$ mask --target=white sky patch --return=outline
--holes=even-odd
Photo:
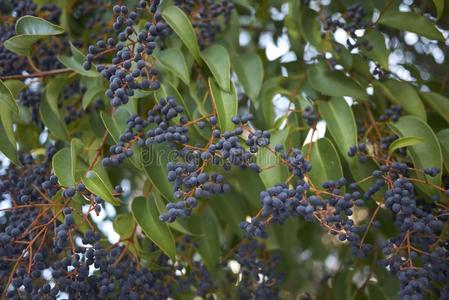
[[[251,40],[251,36],[250,35],[247,31],[243,30],[241,30],[239,34],[239,44],[243,47],[248,46]]]
[[[340,264],[340,262],[338,258],[335,254],[330,254],[325,260],[325,267],[327,271],[333,273],[337,271]]]
[[[125,195],[129,195],[131,192],[131,183],[129,179],[124,179],[120,182],[120,186],[121,186],[123,190],[123,194]]]
[[[307,43],[304,50],[303,60],[306,62],[308,62],[315,58],[319,53],[316,49],[317,48],[313,47],[310,43]]]
[[[441,48],[437,47],[434,47],[431,52],[433,57],[436,62],[436,63],[441,64],[444,62],[445,58],[445,57],[444,53]]]
[[[48,137],[48,131],[46,128],[44,131],[43,130],[39,136],[39,143],[44,144]]]
[[[413,45],[417,43],[419,39],[418,35],[414,33],[410,32],[405,32],[404,39],[405,43],[409,45]]]
[[[290,43],[288,37],[286,33],[283,33],[277,40],[275,44],[271,33],[263,33],[260,38],[259,42],[261,46],[264,46],[267,59],[271,61],[275,60],[289,52],[290,48]]]
[[[281,63],[287,63],[295,61],[297,61],[297,57],[295,52],[291,51],[288,52],[281,57]]]
[[[339,28],[335,31],[334,35],[334,39],[339,43],[343,45],[346,45],[346,41],[349,37],[349,36],[345,30],[341,28]]]
[[[104,209],[106,213],[106,215],[110,218],[112,218],[116,216],[116,210],[113,205],[109,204],[111,203],[106,202],[104,205]]]
[[[112,244],[117,242],[120,240],[120,236],[118,233],[117,234],[113,228],[113,224],[111,221],[107,220],[98,224],[100,230],[106,235],[108,239]]]
[[[316,130],[310,129],[305,140],[303,145],[309,144],[309,143],[317,141],[319,139],[324,137],[325,136],[326,128],[326,122],[323,120],[319,120],[316,126]]]
[[[276,119],[280,117],[285,116],[288,111],[288,109],[292,107],[291,104],[291,103],[288,98],[280,94],[276,94],[273,98],[273,104],[275,109]]]
[[[354,102],[354,99],[351,97],[347,96],[343,96],[344,100],[346,101],[349,106],[352,106]]]
[[[240,264],[235,260],[230,260],[228,263],[228,265],[230,269],[234,274],[238,274],[240,271]]]

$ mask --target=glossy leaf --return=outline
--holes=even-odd
[[[424,139],[418,136],[407,136],[405,137],[399,138],[392,142],[389,147],[388,152],[391,153],[400,148],[412,146],[422,143],[423,143]]]
[[[2,125],[2,130],[4,134],[4,138],[8,139],[8,146],[4,149],[9,148],[9,150],[15,149],[16,140],[13,128],[13,115],[17,115],[19,111],[16,103],[15,102],[14,97],[11,91],[6,84],[0,81],[0,118]]]
[[[188,67],[185,58],[183,54],[180,49],[174,48],[169,48],[162,51],[157,54],[157,58],[163,66],[173,73],[178,77],[187,85],[190,83],[190,75]]]
[[[6,80],[8,81],[4,81],[3,83],[10,91],[14,99],[16,99],[18,98],[21,91],[27,87],[27,86],[23,81],[19,80]]]
[[[231,65],[229,56],[227,50],[222,46],[218,45],[214,45],[209,47],[202,51],[201,57],[208,67],[219,86],[226,92],[231,92],[230,81],[230,67]]]
[[[53,171],[58,178],[59,184],[65,187],[75,187],[75,181],[72,158],[71,148],[67,147],[58,151],[53,157],[52,161],[52,165]]]
[[[43,122],[52,134],[57,138],[61,140],[68,140],[68,132],[64,122],[61,117],[59,111],[55,112],[50,105],[46,97],[42,97],[39,109],[41,117]]]
[[[84,146],[83,142],[77,138],[74,138],[71,140],[70,155],[71,160],[70,163],[72,175],[76,182],[79,178],[77,172],[77,170],[78,154],[83,150]]]
[[[388,299],[383,290],[378,285],[374,284],[369,284],[367,290],[368,288],[368,292],[369,298],[371,300],[388,300]]]
[[[395,133],[401,137],[412,136],[416,136],[422,138],[423,142],[408,148],[415,168],[422,170],[420,171],[416,172],[416,176],[420,179],[439,186],[441,183],[441,173],[434,177],[428,175],[424,175],[422,171],[425,167],[436,167],[441,169],[442,165],[442,155],[440,146],[436,136],[432,129],[424,122],[418,118],[411,116],[405,116],[400,118],[398,122],[389,125]],[[432,188],[427,185],[416,183],[426,193],[431,194]]]
[[[432,92],[420,92],[421,97],[425,102],[428,105],[437,113],[448,123],[449,123],[449,98],[446,97],[438,93]]]
[[[173,260],[175,259],[176,250],[173,236],[167,224],[164,223],[159,220],[159,213],[153,196],[151,194],[149,198],[141,197],[135,197],[131,204],[131,211],[137,223],[142,229],[146,236],[150,239],[166,254]]]
[[[447,170],[449,171],[449,129],[445,129],[443,130],[442,130],[437,133],[437,137],[439,141],[442,151],[443,158],[444,164]]]
[[[385,38],[381,32],[374,30],[368,30],[362,38],[369,40],[369,44],[372,48],[369,50],[363,47],[363,53],[369,58],[379,63],[385,70],[389,70],[388,57],[389,53],[386,47]]]
[[[120,235],[121,239],[125,239],[130,237],[133,234],[135,225],[136,224],[134,219],[132,213],[121,213],[123,214],[118,214],[115,218],[113,224],[114,231],[115,231]]]
[[[329,101],[320,101],[318,104],[318,109],[323,118],[327,123],[327,130],[329,130],[336,142],[337,140],[336,146],[344,157],[348,159],[347,153],[350,147],[357,144],[357,130],[354,116],[351,108],[343,98],[334,98]]]
[[[228,93],[222,90],[212,78],[209,78],[209,85],[214,102],[216,106],[219,124],[222,131],[228,130],[232,130],[234,128],[234,124],[232,123],[231,118],[237,114],[237,110],[238,106],[236,90],[233,84],[231,86],[231,91],[232,92]]]
[[[64,33],[64,28],[37,17],[28,15],[22,17],[17,20],[15,29],[16,35],[10,38],[4,42],[4,46],[9,50],[15,53],[26,56],[30,54],[30,50],[31,46],[39,40],[47,36],[58,35]]]
[[[289,132],[288,128],[285,129],[278,131],[272,134],[269,149],[265,148],[260,148],[257,157],[257,163],[262,170],[259,174],[266,188],[270,188],[277,184],[284,182],[287,178],[288,174],[287,166],[280,164],[278,155],[274,153],[274,147],[278,144],[285,145],[286,140],[288,136]]]
[[[0,80],[0,107],[3,111],[3,109],[7,109],[13,112],[17,113],[19,112],[17,103],[16,103],[13,95],[11,91],[8,87],[4,82]]]
[[[409,83],[396,80],[392,79],[388,79],[382,82],[375,82],[375,86],[381,89],[386,97],[391,101],[402,106],[404,109],[404,111],[420,118],[426,121],[426,114],[424,106],[417,92]]]
[[[105,127],[114,141],[118,144],[120,141],[120,135],[125,131],[126,125],[126,121],[131,117],[131,113],[129,111],[126,107],[122,106],[117,109],[112,116],[111,116],[103,111],[100,112],[100,116],[102,120]],[[142,165],[140,159],[140,149],[137,145],[133,145],[132,149],[135,153],[129,160],[137,169],[142,170]]]
[[[239,82],[241,83],[245,92],[252,100],[256,99],[262,87],[263,80],[264,76],[264,71],[262,62],[259,56],[252,53],[247,54],[239,55],[234,58],[232,63],[233,68],[237,74]]]
[[[89,88],[88,88],[86,92],[83,96],[82,102],[82,106],[84,110],[90,105],[95,98],[103,95],[106,89],[103,86],[99,85],[93,85]]]
[[[192,235],[200,236],[201,234],[194,233],[189,230],[181,223],[183,221],[180,219],[178,219],[173,222],[168,223],[168,226],[172,229],[180,233],[188,235]],[[167,209],[161,194],[156,191],[151,194],[155,197],[154,198],[159,214],[161,214],[166,213]]]
[[[190,222],[195,232],[199,232],[203,235],[200,237],[193,237],[198,244],[198,251],[206,266],[209,270],[213,270],[219,265],[220,251],[220,245],[218,228],[217,223],[218,221],[213,213],[212,209],[208,209],[200,216],[195,216]]]
[[[321,93],[325,95],[337,97],[342,96],[348,96],[356,98],[358,100],[365,100],[368,98],[365,90],[349,77],[345,76],[343,72],[339,71],[331,71],[328,67],[323,64],[315,64],[317,65],[310,66],[307,73],[310,83],[314,89]]]
[[[443,15],[445,7],[445,0],[433,0],[436,10],[437,19],[440,19]]]
[[[113,205],[120,205],[121,203],[119,199],[114,197],[113,194],[112,190],[107,186],[102,178],[94,171],[88,171],[85,176],[82,180],[88,190],[94,194],[97,195],[106,201]]]
[[[58,100],[61,93],[62,93],[68,82],[68,79],[65,77],[56,77],[48,82],[48,83],[45,90],[45,95],[49,106],[52,110],[55,115],[59,114],[58,104]]]
[[[433,23],[422,15],[412,12],[401,12],[397,11],[395,12],[390,12],[385,14],[380,18],[379,23],[402,31],[409,31],[428,38],[434,40],[444,41],[445,40],[442,34],[438,31]]]
[[[162,15],[164,19],[173,30],[183,42],[194,58],[198,62],[200,62],[200,51],[197,40],[195,32],[189,19],[181,9],[175,6],[169,6],[162,11]]]
[[[299,17],[300,25],[300,31],[305,40],[318,49],[321,49],[322,47],[320,28],[319,16],[318,16],[317,12],[305,6],[303,6],[299,13],[300,13]]]
[[[17,148],[13,131],[13,121],[11,113],[8,109],[2,109],[0,106],[0,116],[1,120],[0,125],[0,151],[10,160],[16,165],[19,166],[21,165],[20,161],[18,157]]]
[[[318,109],[322,117],[327,123],[326,127],[335,142],[335,145],[345,160],[354,179],[358,181],[364,180],[363,181],[360,185],[364,191],[370,187],[371,182],[364,179],[371,176],[372,172],[377,168],[376,164],[371,160],[365,163],[360,163],[357,158],[348,156],[348,151],[350,147],[357,144],[357,129],[353,112],[351,108],[343,98],[334,98],[329,101],[320,101],[318,104]]]
[[[352,291],[352,272],[343,269],[338,272],[333,278],[332,283],[333,288],[332,290],[334,295],[334,299],[351,299]]]
[[[309,144],[304,145],[302,149],[303,154],[309,161],[313,165],[312,170],[307,174],[315,186],[319,187],[323,182],[331,180],[335,181],[344,176],[339,156],[337,151],[331,142],[327,138],[323,138]]]
[[[142,151],[142,160],[145,172],[147,174],[153,185],[164,197],[169,200],[173,199],[173,188],[171,184],[167,178],[168,174],[166,166],[167,166],[169,152],[168,148],[164,147],[160,145],[155,144],[145,148]]]
[[[72,56],[61,55],[57,57],[58,59],[63,65],[77,73],[83,76],[90,77],[96,77],[100,76],[100,73],[96,71],[96,67],[94,66],[89,70],[85,70],[83,66],[83,64],[85,60],[85,56],[75,47],[72,44],[70,45],[72,53]]]

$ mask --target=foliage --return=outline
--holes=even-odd
[[[0,151],[3,155],[0,183],[0,293],[4,299],[191,299],[196,296],[210,299],[449,299],[449,93],[446,57],[449,15],[445,1],[353,0],[312,1],[296,0],[135,0],[123,1],[101,0],[0,0]]]

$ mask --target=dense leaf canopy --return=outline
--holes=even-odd
[[[449,65],[446,58],[449,42],[449,4],[443,0],[122,0],[0,0],[0,289],[1,299],[250,299],[449,299]]]

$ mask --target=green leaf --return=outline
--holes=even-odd
[[[209,208],[204,211],[203,215],[195,215],[190,221],[191,226],[195,232],[201,233],[202,237],[193,237],[198,244],[198,251],[206,266],[208,270],[214,270],[219,265],[220,251],[220,244],[218,226],[217,227],[218,222],[212,210]]]
[[[285,145],[286,140],[289,134],[289,129],[285,127],[285,129],[274,132],[271,137],[270,149],[265,148],[260,148],[257,157],[257,163],[262,170],[259,174],[266,188],[272,187],[275,185],[283,182],[287,179],[288,173],[287,167],[279,162],[278,154],[275,154],[273,148],[278,144]]]
[[[121,134],[121,130],[118,125],[114,118],[112,117],[107,113],[103,111],[100,111],[100,116],[102,120],[105,127],[114,141],[116,142],[114,143],[118,143],[120,142],[119,138]]]
[[[57,114],[51,107],[48,102],[47,97],[42,97],[39,109],[42,120],[45,125],[49,130],[57,139],[62,140],[68,140],[68,132],[64,122],[61,117],[58,110]]]
[[[91,85],[87,90],[85,94],[83,95],[82,104],[83,109],[86,110],[86,109],[96,97],[102,96],[106,90],[104,86],[100,85]]]
[[[228,93],[222,90],[212,78],[209,78],[209,86],[211,91],[212,97],[217,109],[218,120],[220,127],[222,131],[228,130],[232,130],[234,128],[234,124],[232,123],[231,118],[237,114],[238,104],[237,95],[236,90],[233,84],[231,84],[231,91],[232,92]]]
[[[83,150],[84,146],[84,145],[80,139],[76,138],[71,139],[70,156],[71,160],[70,163],[72,175],[75,181],[78,181],[79,177],[77,174],[77,163],[78,159],[77,158],[79,153]]]
[[[0,109],[7,109],[13,112],[18,113],[19,111],[18,106],[13,95],[11,91],[8,87],[4,82],[0,80]]]
[[[322,42],[319,17],[316,11],[310,9],[306,6],[302,6],[299,14],[300,22],[300,31],[304,39],[316,48],[321,50],[322,46]]]
[[[116,206],[121,204],[120,200],[114,197],[112,191],[105,182],[96,172],[91,170],[87,172],[85,176],[82,180],[88,190],[111,204]]]
[[[195,235],[199,236],[199,234],[194,233],[185,228],[185,226],[181,224],[181,221],[182,220],[178,219],[173,222],[168,223],[168,226],[174,230],[180,233],[190,235]],[[162,214],[167,212],[166,206],[163,199],[161,194],[156,191],[153,194],[159,214]]]
[[[380,88],[383,92],[386,97],[391,101],[402,106],[405,111],[426,121],[426,115],[425,108],[417,92],[409,83],[396,80],[392,79],[388,79],[382,82],[374,82],[374,86]]]
[[[0,106],[0,116],[1,120],[0,125],[0,151],[17,166],[21,166],[21,164],[18,156],[14,133],[13,128],[12,112],[7,109],[2,109]]]
[[[172,72],[178,77],[188,86],[190,82],[190,76],[186,61],[184,56],[181,50],[177,48],[168,48],[158,53],[156,57],[162,65]]]
[[[318,101],[318,109],[322,117],[327,123],[327,128],[333,137],[335,141],[337,141],[336,145],[342,155],[347,159],[349,159],[347,153],[350,147],[357,144],[357,131],[355,119],[351,108],[343,98],[333,98],[329,101]]]
[[[441,183],[441,173],[434,177],[424,174],[422,170],[427,167],[436,167],[441,169],[442,165],[442,155],[440,146],[437,137],[431,128],[424,122],[420,119],[413,116],[405,116],[400,118],[398,122],[389,124],[390,128],[400,137],[415,136],[422,138],[423,142],[408,148],[411,158],[416,169],[421,169],[416,174],[417,178],[436,185],[439,186]],[[417,183],[417,186],[421,188],[425,192],[431,196],[433,190],[435,189],[425,184]]]
[[[10,91],[14,99],[17,99],[19,95],[19,94],[23,89],[27,87],[23,81],[19,80],[6,80],[8,81],[4,81],[3,83]]]
[[[257,97],[262,87],[263,80],[264,76],[264,70],[262,62],[260,58],[257,54],[253,53],[247,53],[239,56],[235,56],[233,60],[233,67],[238,77],[239,82],[241,83],[245,92],[253,101],[257,100]]]
[[[114,141],[118,144],[120,141],[120,135],[125,131],[126,125],[126,121],[131,117],[131,113],[129,111],[125,106],[121,106],[116,110],[112,116],[103,111],[100,112],[100,116],[106,129],[109,133]],[[142,166],[140,160],[140,149],[137,145],[133,145],[132,149],[135,153],[129,160],[137,169],[141,170]]]
[[[389,147],[388,151],[390,154],[394,152],[396,150],[400,148],[412,146],[419,144],[423,142],[423,140],[421,137],[415,136],[407,136],[405,137],[399,138],[392,142]]]
[[[259,99],[252,99],[252,103],[253,103],[256,110],[256,114],[261,116],[264,118],[256,118],[255,122],[258,127],[265,129],[274,128],[275,115],[273,101],[274,96],[277,94],[282,94],[283,90],[282,86],[282,78],[278,77],[273,77],[275,78],[270,78],[264,81],[261,92],[260,91]]]
[[[16,140],[13,127],[13,115],[16,116],[18,112],[17,107],[12,107],[7,103],[12,100],[15,105],[15,102],[12,94],[6,85],[0,84],[0,97],[5,101],[0,101],[0,117],[5,136],[8,140],[9,144],[15,149]],[[9,101],[5,100],[9,98]]]
[[[449,129],[445,129],[438,132],[437,135],[442,151],[443,158],[444,160],[444,164],[447,170],[449,171]]]
[[[357,143],[357,129],[354,115],[352,109],[343,98],[333,98],[329,101],[322,101],[318,102],[318,109],[322,117],[327,123],[327,129],[330,133],[334,141],[337,148],[346,161],[350,171],[355,180],[359,181],[371,176],[372,172],[377,168],[376,164],[371,160],[365,163],[360,163],[357,158],[348,156],[348,152],[349,148]],[[360,186],[366,191],[370,186],[371,182],[368,180],[361,182]]]
[[[64,33],[64,28],[51,23],[43,19],[37,17],[31,16],[23,16],[17,20],[15,29],[16,35],[5,41],[4,44],[5,48],[17,54],[26,56],[30,55],[30,50],[31,46],[39,40],[47,36],[58,35]]]
[[[337,151],[331,142],[326,138],[322,138],[310,144],[303,145],[302,151],[305,157],[308,157],[309,162],[312,164],[313,168],[308,174],[308,175],[312,182],[315,186],[319,187],[323,182],[331,180],[337,180],[343,176],[343,172],[340,160]]]
[[[344,96],[348,96],[353,97],[358,100],[367,100],[368,98],[365,90],[349,77],[346,76],[343,72],[339,71],[332,71],[324,64],[320,63],[309,67],[307,74],[310,83],[314,89],[325,95],[339,97]]]
[[[75,187],[75,180],[72,159],[71,148],[65,147],[58,151],[53,157],[52,161],[52,165],[53,171],[58,178],[59,184],[65,187]]]
[[[372,300],[388,300],[388,299],[383,290],[378,285],[374,284],[370,284],[369,286],[368,284],[368,291],[369,299]]]
[[[388,57],[389,53],[386,47],[385,38],[381,32],[374,30],[368,30],[363,37],[363,38],[368,40],[370,45],[373,48],[370,50],[362,47],[364,55],[373,60],[379,63],[385,70],[389,70]]]
[[[230,67],[231,65],[229,56],[227,50],[223,46],[219,45],[214,45],[209,47],[202,51],[201,57],[204,61],[208,67],[219,86],[226,92],[230,92]]]
[[[47,84],[45,90],[45,96],[47,100],[49,106],[52,110],[55,115],[59,114],[58,104],[58,100],[61,93],[62,93],[68,82],[68,81],[67,77],[63,76],[61,77],[57,77],[53,79],[50,80]]]
[[[352,275],[351,271],[341,270],[333,277],[332,284],[332,289],[334,296],[333,300],[334,299],[351,299],[352,289]]]
[[[72,56],[61,55],[57,56],[57,58],[63,65],[77,73],[83,76],[90,77],[99,77],[100,73],[96,71],[96,66],[95,68],[94,64],[90,70],[85,70],[83,66],[84,60],[85,62],[85,57],[83,53],[82,53],[75,47],[71,44],[70,47],[71,45]]]
[[[446,120],[447,123],[449,123],[449,99],[446,97],[438,93],[432,92],[420,92],[421,97],[425,102],[428,105],[437,113]]]
[[[173,189],[172,184],[168,181],[167,176],[167,167],[169,152],[168,148],[158,144],[154,144],[149,147],[145,147],[142,151],[142,162],[146,173],[151,181],[153,185],[165,198],[169,200],[173,200]]]
[[[167,224],[159,220],[159,212],[152,194],[148,199],[144,197],[135,197],[131,204],[131,211],[137,223],[142,229],[146,236],[150,239],[166,254],[173,260],[175,260],[176,248],[173,236]]]
[[[113,222],[113,229],[120,235],[121,239],[125,239],[130,237],[134,234],[135,221],[133,217],[132,213],[121,213],[123,214],[118,214],[115,218]]]
[[[194,58],[198,63],[201,63],[200,52],[195,32],[191,23],[189,19],[183,11],[179,8],[175,6],[170,6],[162,11],[162,15],[164,19],[173,30],[183,42]]]
[[[412,12],[401,12],[397,11],[387,13],[381,16],[378,23],[403,31],[407,31],[412,32],[430,39],[434,40],[445,41],[444,36],[438,30],[432,22],[422,15]]]
[[[436,8],[436,12],[437,19],[439,19],[443,16],[445,5],[444,0],[433,0],[434,4]]]

